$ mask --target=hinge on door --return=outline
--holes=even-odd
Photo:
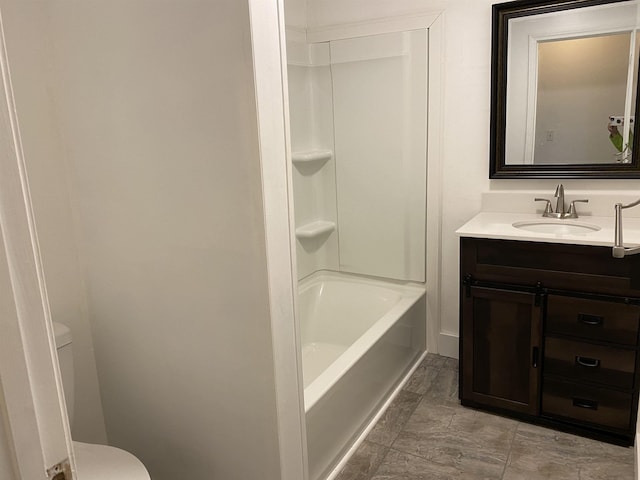
[[[46,471],[47,477],[50,480],[72,480],[71,470],[70,463],[68,459],[64,459],[64,460],[53,466]]]
[[[468,299],[471,295],[471,293],[472,275],[470,274],[466,274],[462,282],[462,284],[465,288],[465,294]]]

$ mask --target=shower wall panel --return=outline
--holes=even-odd
[[[334,105],[340,271],[404,280],[425,281],[426,170],[427,30],[415,31],[356,38],[331,42],[331,53]]]
[[[334,145],[333,134],[333,97],[328,43],[309,45],[304,42],[289,41],[287,50],[288,56],[288,77],[292,150],[294,157],[312,152],[327,151],[330,158],[314,162],[294,162],[293,174],[295,226],[300,227],[320,221],[337,225],[337,218]],[[319,270],[339,270],[338,233],[334,229],[313,237],[298,237],[296,242],[298,278],[303,278]]]

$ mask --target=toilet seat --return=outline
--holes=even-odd
[[[102,445],[88,444],[74,441],[73,445],[76,462],[77,471],[79,480],[150,480],[150,477],[145,467],[135,456],[121,449],[109,446]]]

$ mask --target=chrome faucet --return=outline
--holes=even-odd
[[[620,203],[615,203],[615,220],[614,241],[614,245],[612,249],[612,256],[616,258],[622,258],[626,255],[631,255],[640,253],[640,246],[634,247],[624,247],[622,231],[622,210],[625,209],[640,205],[640,199],[639,199],[627,205],[623,205]]]
[[[568,212],[566,209],[564,195],[564,188],[562,184],[558,184],[553,197],[557,198],[555,213],[553,210],[550,200],[542,198],[535,198],[534,201],[542,201],[547,202],[542,216],[546,217],[562,219],[573,218],[578,218],[577,211],[575,205],[576,202],[588,203],[588,199],[571,200]]]
[[[562,184],[558,184],[556,188],[554,195],[555,198],[557,198],[556,207],[555,213],[558,218],[562,218],[566,215],[564,197],[564,188]]]
[[[556,187],[556,192],[552,195],[559,200],[556,201],[556,217],[560,218],[564,218],[566,214],[564,207],[564,185],[560,184]]]

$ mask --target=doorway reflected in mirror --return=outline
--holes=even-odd
[[[583,163],[614,163],[628,160],[630,128],[625,129],[624,115],[626,102],[629,53],[631,33],[623,33],[579,38],[544,41],[538,43],[538,73],[535,129],[534,164],[560,164],[576,161]]]

